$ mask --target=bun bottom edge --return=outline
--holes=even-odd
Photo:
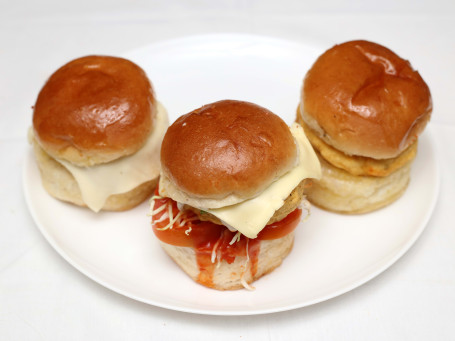
[[[322,171],[322,176],[320,180],[313,181],[313,185],[307,190],[307,198],[313,205],[332,212],[347,214],[359,214],[368,213],[382,208],[391,204],[400,198],[404,193],[410,182],[410,177],[411,163],[408,164],[389,175],[384,177],[364,176],[353,175],[330,164],[319,155]]]
[[[230,264],[223,260],[214,265],[209,281],[207,281],[207,276],[200,276],[201,271],[199,266],[195,249],[191,247],[183,247],[167,244],[160,241],[161,247],[169,256],[191,279],[200,284],[213,289],[222,290],[235,290],[247,287],[243,283],[250,284],[279,267],[291,251],[294,243],[294,232],[283,237],[273,240],[261,240],[257,263],[257,270],[252,276],[251,265],[252,261],[248,261],[246,256],[236,256],[235,261]]]

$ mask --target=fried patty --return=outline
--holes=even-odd
[[[309,179],[303,179],[299,184],[290,194],[286,199],[282,207],[279,208],[270,219],[267,224],[267,225],[281,220],[285,218],[286,216],[297,208],[305,195],[305,189],[312,185],[312,181]],[[198,216],[201,221],[209,221],[219,225],[224,225],[220,219],[209,213],[194,207],[188,205],[184,205],[183,209],[192,211]]]
[[[311,129],[304,123],[298,108],[296,121],[303,127],[306,135],[314,148],[320,153],[323,158],[331,164],[346,171],[352,175],[371,176],[384,177],[389,175],[408,164],[414,159],[417,153],[417,141],[415,142],[395,158],[385,159],[376,159],[367,157],[352,155],[348,155],[331,146],[326,143]]]

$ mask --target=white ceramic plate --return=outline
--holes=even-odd
[[[30,149],[26,154],[23,177],[26,199],[33,217],[40,230],[57,252],[81,272],[108,288],[139,301],[166,308],[187,312],[222,315],[243,315],[276,312],[302,307],[329,299],[346,292],[366,282],[386,269],[404,254],[418,238],[428,221],[436,202],[439,180],[435,147],[428,128],[420,139],[418,156],[413,165],[411,183],[404,196],[392,205],[371,214],[352,216],[334,214],[313,208],[310,220],[297,229],[294,249],[282,265],[272,273],[255,282],[255,292],[244,290],[224,292],[208,289],[193,282],[164,254],[154,236],[147,216],[148,208],[146,203],[130,211],[119,213],[102,213],[98,214],[54,200],[42,189],[39,173]],[[251,101],[268,108],[281,116],[290,124],[294,119],[303,75],[323,49],[264,37],[237,35],[209,35],[181,39],[158,43],[131,52],[126,55],[145,69],[153,83],[159,100],[168,108],[171,122],[177,117],[207,103],[222,99],[237,99]]]

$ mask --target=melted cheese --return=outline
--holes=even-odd
[[[299,161],[298,165],[274,182],[259,195],[256,197],[234,205],[213,209],[203,209],[217,217],[227,225],[234,228],[249,238],[256,238],[258,233],[263,229],[276,210],[283,205],[285,200],[296,186],[305,178],[314,178],[319,179],[321,175],[321,170],[319,161],[301,126],[295,123],[291,126],[291,132],[295,139],[299,150]]]
[[[63,160],[56,160],[61,164],[73,175],[79,186],[83,200],[90,209],[97,212],[103,207],[105,202],[108,197],[114,194],[126,193],[143,183],[158,177],[160,170],[160,153],[161,143],[168,126],[168,119],[166,109],[157,101],[157,116],[154,129],[145,144],[140,150],[133,154],[105,164],[96,165],[91,167],[79,167]]]

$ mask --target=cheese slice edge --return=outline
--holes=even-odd
[[[263,229],[269,220],[278,209],[283,205],[285,200],[303,179],[310,178],[320,179],[321,175],[321,169],[319,161],[310,143],[305,135],[302,127],[295,122],[290,128],[291,132],[294,137],[298,147],[299,153],[299,163],[291,170],[278,179],[263,191],[260,195],[237,204],[214,209],[208,209],[204,208],[204,210],[220,219],[226,224],[240,232],[248,238],[256,238],[258,233]]]
[[[133,154],[108,163],[87,167],[82,167],[76,166],[64,160],[55,159],[61,164],[71,173],[77,182],[80,189],[83,200],[88,207],[95,212],[100,211],[108,197],[115,194],[125,193],[145,182],[153,179],[159,176],[160,168],[160,152],[162,140],[169,124],[167,112],[163,105],[157,101],[157,115],[154,129],[147,140],[146,143],[140,150]]]

